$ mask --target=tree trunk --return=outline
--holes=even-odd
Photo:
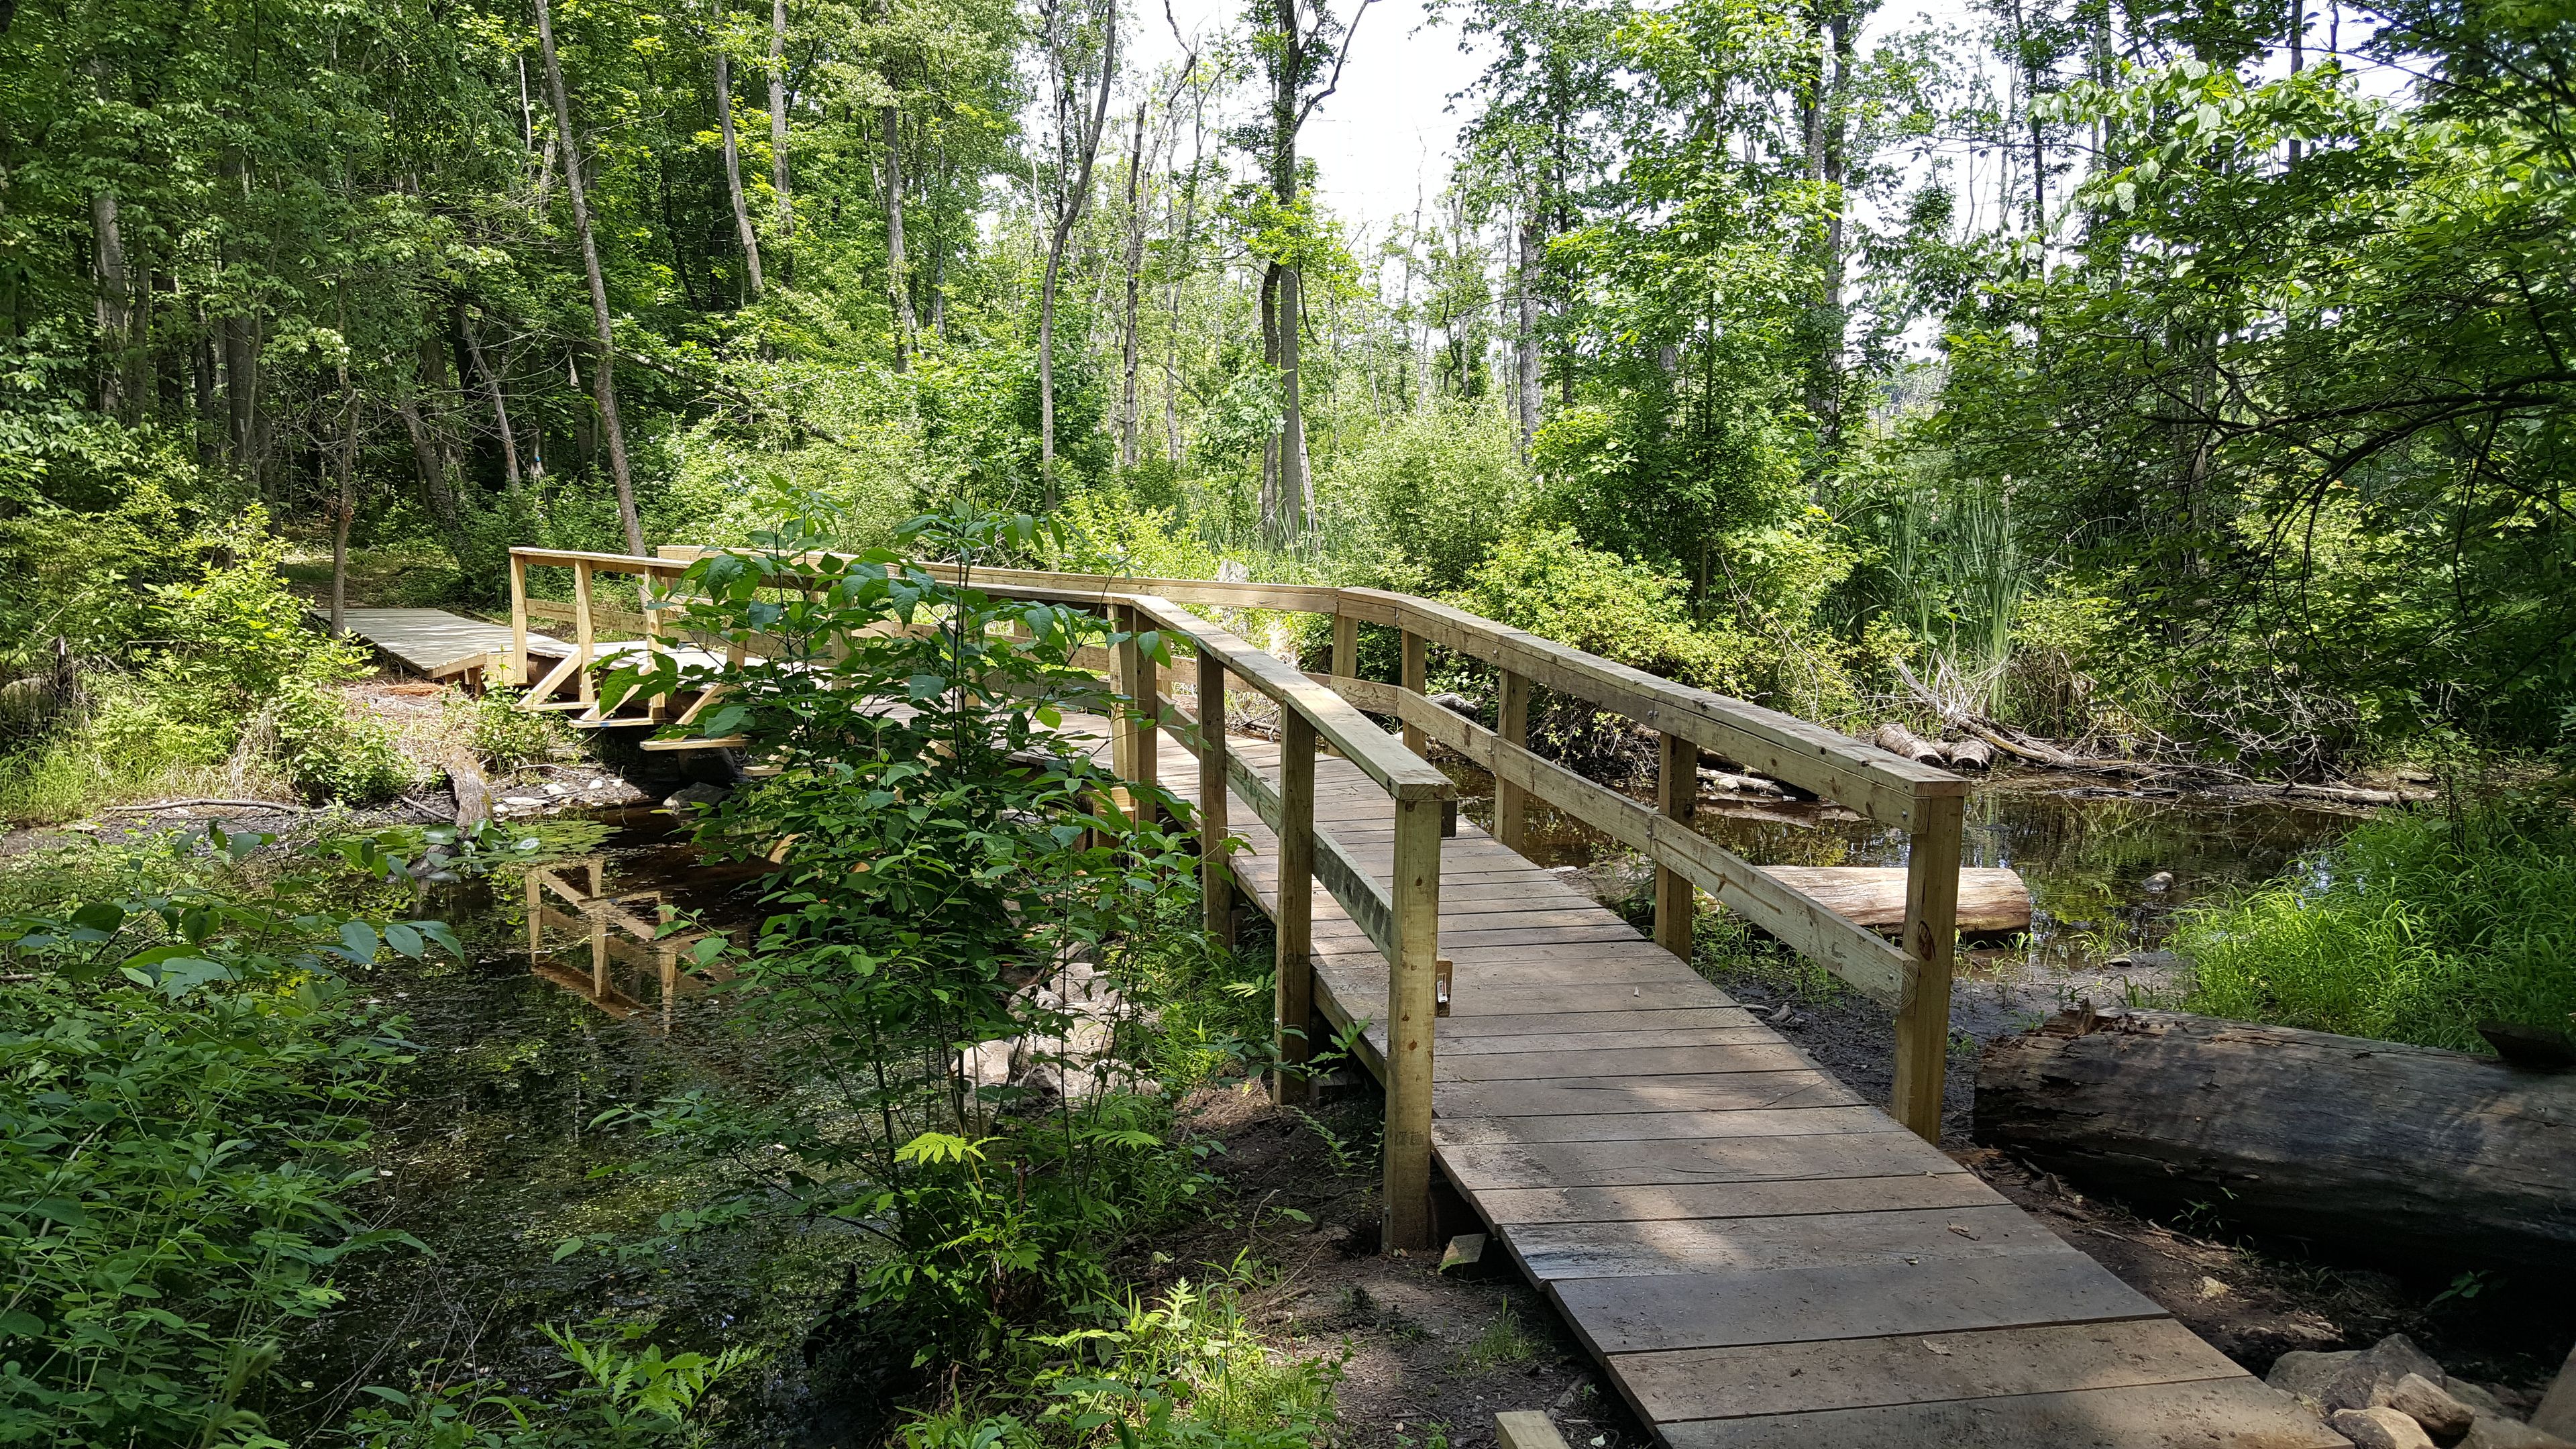
[[[594,379],[598,423],[610,462],[618,510],[627,551],[639,555],[646,552],[617,410],[613,379],[614,337],[604,278],[590,221],[569,104],[553,38],[548,0],[535,0],[544,69],[557,126],[563,172],[585,267],[596,332]]]
[[[1145,103],[1138,103],[1133,130],[1127,193],[1127,232],[1124,262],[1125,292],[1122,328],[1123,389],[1120,416],[1120,458],[1122,467],[1131,470],[1138,464],[1140,323],[1140,278],[1145,226],[1141,206],[1141,179],[1144,165]]]
[[[195,454],[200,467],[211,467],[221,454],[222,417],[216,382],[214,347],[210,326],[200,305],[194,316],[195,330],[188,346],[196,415]]]
[[[742,180],[732,100],[729,57],[719,50],[715,59],[715,84],[722,151],[730,203],[744,257],[750,292],[756,298],[765,291],[758,240],[749,216]]]
[[[1301,279],[1299,269],[1289,266],[1281,271],[1280,298],[1280,365],[1282,413],[1279,470],[1279,514],[1283,526],[1282,541],[1293,541],[1302,530],[1308,508],[1307,447],[1302,414],[1301,327]]]
[[[784,51],[787,28],[786,0],[773,0],[768,73],[768,92],[772,153],[772,174],[778,234],[782,239],[792,234],[793,216],[789,187],[789,135],[786,108],[786,72]]]
[[[342,429],[336,462],[337,492],[332,513],[333,533],[333,556],[330,603],[330,624],[335,635],[344,632],[348,562],[348,543],[354,512],[354,470],[357,441],[358,400],[345,361],[338,368],[338,380],[343,399]]]
[[[1976,1137],[2084,1186],[2152,1211],[2203,1205],[2227,1228],[2306,1240],[2325,1253],[2445,1269],[2462,1261],[2509,1265],[2517,1271],[2576,1263],[2576,1087],[2576,1072],[2517,1069],[2488,1057],[2167,1012],[2094,1013],[2079,1007],[2027,1035],[1987,1046],[1977,1080]]]
[[[133,400],[130,384],[131,356],[133,349],[133,299],[116,195],[104,188],[92,195],[95,316],[101,359],[97,381],[98,410],[129,422],[128,409]]]
[[[1539,260],[1542,244],[1538,200],[1532,197],[1518,230],[1518,315],[1517,320],[1518,408],[1519,430],[1522,458],[1528,461],[1539,421],[1543,386],[1539,337]]]
[[[1060,497],[1055,467],[1055,408],[1053,354],[1055,300],[1065,251],[1072,232],[1088,202],[1091,176],[1106,118],[1115,71],[1116,49],[1116,10],[1108,9],[1102,66],[1089,123],[1079,132],[1079,170],[1069,190],[1059,192],[1055,201],[1056,218],[1048,243],[1042,290],[1040,347],[1042,492],[1045,507],[1051,511]],[[1061,36],[1052,28],[1056,23],[1051,17],[1048,44],[1055,54],[1052,64],[1060,88],[1066,82]],[[1057,114],[1061,123],[1067,110],[1060,90]]]
[[[505,484],[515,493],[522,485],[522,473],[516,435],[507,409],[505,395],[498,376],[488,363],[471,320],[459,307],[457,323],[466,346],[471,363],[493,413],[504,465]]]
[[[888,283],[896,332],[894,366],[897,372],[905,371],[916,324],[910,289],[905,232],[905,183],[902,164],[899,109],[891,105],[882,108],[881,116],[886,152]]]
[[[1260,524],[1266,540],[1279,537],[1279,435],[1274,429],[1265,439],[1258,499]],[[1278,319],[1278,298],[1283,268],[1275,262],[1266,267],[1258,298],[1259,318],[1263,341],[1265,365],[1276,375],[1280,362]]]

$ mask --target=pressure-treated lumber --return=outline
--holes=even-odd
[[[1847,920],[1872,929],[1893,931],[1903,926],[1909,870],[1903,867],[1768,867],[1762,872],[1822,904]],[[1962,867],[1959,873],[1955,928],[1967,932],[2000,932],[2025,929],[2031,920],[2031,898],[2026,883],[2010,869]]]
[[[2533,1266],[2576,1263],[2576,1074],[2517,1070],[2490,1058],[2393,1043],[2166,1012],[2125,1012],[2096,1016],[2079,1010],[1986,1049],[1979,1073],[1976,1136],[2087,1188],[2155,1209],[2214,1202],[2230,1228],[2294,1235],[2328,1253]]]
[[[1281,781],[1275,816],[1267,820],[1277,835],[1277,903],[1274,909],[1275,941],[1275,1022],[1281,1059],[1288,1062],[1293,1039],[1298,1062],[1306,1058],[1304,1038],[1314,1006],[1312,956],[1312,878],[1314,862],[1315,732],[1303,714],[1287,709],[1282,714]],[[1307,1087],[1302,1075],[1280,1070],[1272,1075],[1274,1100],[1283,1104],[1304,1100]]]
[[[1693,959],[1693,940],[1696,915],[1696,889],[1687,875],[1659,861],[1654,872],[1654,928],[1656,942],[1685,963]],[[1687,826],[1697,801],[1697,746],[1682,736],[1668,733],[1659,736],[1658,807],[1665,818]]]
[[[1928,1143],[1940,1141],[1955,938],[1954,923],[1959,886],[1963,801],[1955,796],[1921,800],[1909,840],[1905,918],[1899,942],[1908,960],[1895,1026],[1895,1066],[1890,1113]]]

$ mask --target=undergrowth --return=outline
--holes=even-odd
[[[2576,824],[2563,797],[2535,793],[2471,807],[2456,815],[2386,814],[2360,827],[2286,876],[2231,902],[2190,912],[2178,923],[2174,945],[2197,963],[2197,983],[2185,1005],[2212,1015],[2474,1052],[2489,1051],[2475,1027],[2488,1019],[2566,1031],[2576,1010]]]

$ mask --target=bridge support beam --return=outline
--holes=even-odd
[[[1430,1182],[1442,807],[1438,799],[1397,799],[1395,806],[1392,894],[1398,951],[1390,966],[1386,1016],[1383,1246],[1390,1249],[1425,1249],[1435,1245]]]
[[[1896,1023],[1895,1071],[1890,1116],[1934,1146],[1940,1140],[1965,799],[1956,795],[1918,798],[1910,831],[1906,909],[1902,946],[1908,965]]]

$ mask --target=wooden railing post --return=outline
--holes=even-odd
[[[1201,874],[1205,931],[1211,936],[1230,945],[1235,942],[1233,885],[1225,845],[1229,832],[1228,740],[1226,733],[1226,669],[1214,651],[1201,647],[1197,663],[1197,701],[1200,738],[1199,787]]]
[[[1689,878],[1660,862],[1655,869],[1655,907],[1654,932],[1657,943],[1686,963],[1692,960],[1697,891]],[[1697,746],[1687,739],[1670,733],[1659,736],[1658,807],[1668,819],[1687,822],[1694,813],[1697,795]]]
[[[1306,1035],[1313,1009],[1312,946],[1312,881],[1315,852],[1314,831],[1316,731],[1313,724],[1294,708],[1283,707],[1275,928],[1275,1002],[1279,1069],[1273,1072],[1273,1099],[1280,1103],[1302,1102],[1309,1097],[1309,1084],[1302,1068],[1310,1053]]]
[[[1525,748],[1532,688],[1528,677],[1509,671],[1501,671],[1496,732],[1504,743]],[[1520,786],[1496,779],[1495,809],[1496,837],[1508,849],[1520,851],[1526,838],[1528,795]]]
[[[663,625],[660,611],[654,607],[653,592],[654,576],[648,573],[643,575],[639,595],[639,605],[643,622],[642,634],[646,652],[647,668],[657,667],[662,644]],[[667,718],[668,695],[656,692],[647,700],[647,716],[657,721]]]
[[[1392,1250],[1433,1247],[1434,1228],[1429,1189],[1438,954],[1438,924],[1442,807],[1438,799],[1396,799],[1392,892],[1398,953],[1390,968],[1386,1014],[1383,1244]]]
[[[1896,1055],[1890,1115],[1928,1142],[1939,1144],[1946,1061],[1964,800],[1956,795],[1916,799],[1910,836],[1903,948],[1909,967],[1896,1022]]]
[[[535,676],[528,665],[529,632],[527,606],[527,563],[514,552],[510,558],[509,581],[511,602],[512,654],[506,683],[523,688],[532,683]]]
[[[1406,629],[1402,634],[1400,686],[1417,694],[1425,693],[1427,682],[1427,642],[1424,636]],[[1403,739],[1406,749],[1418,756],[1427,755],[1428,739],[1418,727],[1408,723],[1403,726]]]
[[[594,657],[595,631],[592,610],[593,566],[586,560],[574,563],[577,697],[585,706],[595,704],[596,696],[591,667]]]
[[[1335,677],[1348,678],[1355,676],[1358,619],[1352,615],[1338,612],[1333,615],[1333,631],[1331,672]]]
[[[1127,667],[1125,688],[1131,700],[1123,719],[1128,736],[1129,778],[1138,788],[1133,794],[1131,814],[1139,825],[1152,825],[1158,813],[1150,795],[1159,778],[1159,743],[1157,731],[1161,705],[1158,683],[1158,667],[1152,656],[1132,637],[1125,646]],[[1146,622],[1141,612],[1131,608],[1126,611],[1126,627],[1131,636]]]

